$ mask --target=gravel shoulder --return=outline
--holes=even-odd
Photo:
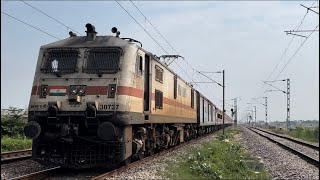
[[[202,143],[212,141],[218,136],[216,134],[212,134],[198,141],[192,143],[188,145],[182,147],[178,149],[167,153],[160,157],[155,158],[152,162],[148,162],[139,166],[140,167],[133,167],[113,177],[112,180],[125,179],[164,179],[161,175],[165,170],[168,165],[169,164],[173,163],[177,163],[179,158],[187,154],[188,151],[192,148],[198,148],[202,147]]]
[[[251,131],[242,127],[242,132],[239,137],[239,140],[246,150],[254,156],[261,158],[264,163],[266,168],[271,175],[273,179],[308,179],[306,180],[315,179],[319,179],[319,168],[306,162],[306,161],[295,155],[283,149],[275,144]]]
[[[297,150],[306,154],[316,159],[318,158],[319,160],[319,151],[305,146],[291,141],[286,139],[269,134],[262,131],[259,131],[259,133],[260,133],[267,136],[272,138],[273,139],[286,145]]]

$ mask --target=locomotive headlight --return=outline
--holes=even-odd
[[[116,86],[116,84],[109,84],[108,93],[108,98],[115,98]]]
[[[46,98],[48,89],[48,86],[46,85],[41,85],[40,94],[40,98]]]
[[[75,86],[70,86],[70,94],[72,95],[76,95],[78,91],[77,87]]]
[[[85,86],[80,86],[78,90],[78,95],[82,96],[83,95],[85,94]]]

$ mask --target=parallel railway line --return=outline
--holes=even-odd
[[[319,167],[319,147],[315,146],[311,146],[311,144],[296,140],[291,138],[285,137],[282,136],[274,133],[266,132],[265,130],[257,129],[258,128],[246,127],[250,130],[261,136],[266,138],[274,143],[278,144],[278,145],[287,150],[297,155],[308,162],[318,167]]]
[[[319,147],[320,146],[316,145],[309,143],[293,138],[279,134],[272,132],[259,128],[253,127],[253,128],[264,132],[278,137],[287,139],[288,140],[302,145],[319,151]]]
[[[30,158],[31,158],[32,150],[30,149],[27,149],[25,150],[14,151],[6,152],[1,153],[1,163],[5,162],[14,161]]]
[[[60,166],[56,167],[40,171],[24,175],[9,179],[12,180],[29,180],[42,179],[49,178],[52,174],[57,172],[57,171],[61,170]]]

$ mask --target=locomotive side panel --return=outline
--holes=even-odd
[[[168,70],[160,63],[154,60],[151,63],[151,74],[152,72],[151,80],[152,84],[151,85],[152,96],[151,107],[151,114],[150,122],[155,123],[196,123],[197,116],[195,102],[196,97],[196,93],[193,93],[193,107],[191,107],[191,87],[187,85],[184,81],[179,78],[180,77],[176,78],[176,89],[175,86],[175,75]],[[177,91],[175,97],[175,91]]]

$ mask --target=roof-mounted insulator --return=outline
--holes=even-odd
[[[89,23],[88,22],[85,26],[87,29],[87,31],[84,31],[87,33],[87,37],[86,39],[87,41],[91,41],[95,40],[97,32],[95,31],[95,27]]]
[[[118,31],[116,27],[114,27],[111,29],[112,33],[116,33],[116,37],[119,37],[120,33],[120,31]]]
[[[76,33],[72,32],[71,30],[69,33],[70,37],[76,37],[77,36]]]

